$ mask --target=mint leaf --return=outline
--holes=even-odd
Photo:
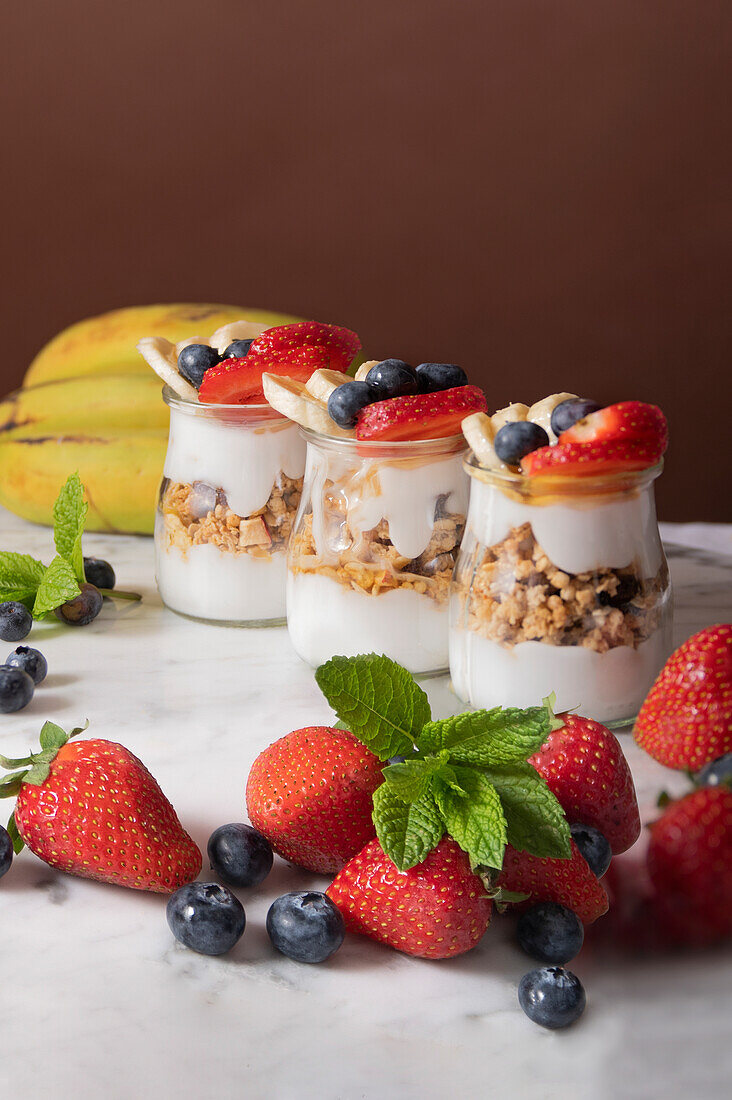
[[[389,658],[372,653],[353,657],[336,656],[316,670],[314,678],[340,721],[373,752],[383,761],[395,755],[406,755],[412,752],[414,740],[431,716],[427,697],[408,672]]]
[[[417,800],[431,784],[432,777],[440,771],[445,762],[446,754],[419,759],[413,759],[387,766],[383,771],[383,775],[393,794],[405,802],[412,802]]]
[[[496,708],[465,713],[439,721],[426,723],[418,738],[419,749],[429,753],[447,749],[453,762],[483,766],[523,761],[543,744],[551,729],[552,716],[545,706],[524,709],[512,708]]]
[[[64,557],[56,556],[49,567],[45,571],[37,591],[33,608],[33,616],[37,619],[53,611],[62,604],[76,597],[81,592],[71,565]]]
[[[496,789],[500,797],[507,823],[507,840],[513,847],[540,857],[567,858],[571,856],[570,832],[568,823],[562,807],[541,776],[526,762],[503,767],[494,767],[485,771],[485,777]]]
[[[400,870],[406,870],[423,861],[440,840],[444,832],[444,826],[431,792],[427,790],[414,802],[407,804],[393,794],[388,784],[384,783],[375,791],[373,799],[373,818],[377,836],[384,850]]]
[[[39,585],[45,571],[45,566],[39,561],[28,555],[6,551],[0,553],[0,602],[15,600],[29,604],[31,608]]]
[[[54,528],[54,537],[57,553],[71,565],[74,576],[79,584],[84,584],[85,580],[81,542],[88,506],[84,499],[84,487],[77,472],[69,477],[60,492],[53,508]]]
[[[473,868],[481,864],[497,868],[502,867],[506,838],[506,821],[498,792],[487,777],[480,772],[471,768],[458,767],[454,769],[458,784],[466,794],[462,795],[438,779],[434,785],[434,797],[445,823],[447,831],[468,854]]]

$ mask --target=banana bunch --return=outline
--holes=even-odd
[[[53,505],[59,490],[70,473],[77,469],[87,491],[89,507],[86,529],[109,532],[149,534],[153,532],[156,497],[163,469],[168,433],[168,410],[161,398],[161,384],[134,347],[143,336],[161,336],[176,342],[243,318],[271,326],[298,320],[289,316],[232,306],[175,304],[147,306],[119,310],[77,323],[54,338],[34,359],[25,376],[23,387],[0,402],[0,504],[29,521],[51,525]]]

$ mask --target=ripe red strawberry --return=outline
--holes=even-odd
[[[270,328],[255,339],[250,347],[247,357],[261,364],[263,371],[284,374],[288,371],[277,369],[280,365],[297,361],[297,353],[306,348],[316,348],[328,358],[318,366],[338,371],[346,372],[361,347],[360,339],[354,332],[342,327],[310,321]]]
[[[520,905],[524,907],[539,901],[553,901],[573,910],[585,924],[591,924],[608,910],[608,899],[605,889],[592,872],[573,840],[571,859],[543,858],[515,850],[511,845],[506,845],[503,866],[496,885],[512,892],[518,892],[530,895],[529,900]]]
[[[564,725],[551,733],[542,748],[528,760],[543,777],[563,808],[570,822],[594,826],[605,836],[615,854],[625,851],[638,839],[641,829],[639,810],[632,776],[618,739],[604,726],[590,719],[572,714],[559,715]]]
[[[637,743],[659,762],[669,767],[697,771],[706,763],[732,750],[732,624],[722,624],[706,628],[691,637],[676,650],[665,664],[644,702],[635,725],[634,735]]]
[[[471,871],[468,857],[451,838],[444,837],[423,862],[406,871],[399,871],[375,838],[350,860],[334,880],[327,892],[343,914],[347,929],[363,934],[410,955],[433,959],[453,957],[469,950],[478,943],[491,921],[492,904],[479,877]]]
[[[284,858],[312,871],[327,873],[336,872],[375,835],[372,817],[372,795],[383,779],[381,761],[348,731],[328,727],[307,727],[295,731],[281,738],[259,754],[251,768],[246,789],[247,808],[251,822]]]
[[[659,819],[652,825],[647,860],[649,874],[657,895],[657,910],[667,930],[678,943],[700,945],[732,937],[732,790],[723,785],[715,787],[702,787],[669,805]]]
[[[32,774],[38,767],[37,759],[25,761],[32,765],[27,780],[20,783],[14,814],[18,832],[29,848],[48,865],[81,877],[147,891],[169,893],[195,879],[201,868],[201,853],[176,816],[175,811],[148,770],[129,750],[113,742],[97,739],[63,743],[64,732],[55,727],[59,734],[56,756],[50,761],[47,777],[40,783],[32,782]],[[23,761],[5,762],[16,766]]]
[[[647,439],[653,441],[661,454],[665,451],[668,440],[668,429],[666,419],[662,411],[657,406],[636,401],[627,401],[605,407],[582,418],[559,436],[558,443],[584,443],[624,439],[629,440]]]
[[[330,358],[328,351],[323,348],[305,346],[289,352],[289,358],[276,363],[268,363],[264,357],[253,359],[251,353],[242,358],[229,358],[208,369],[205,373],[199,391],[200,402],[215,404],[265,404],[262,376],[265,371],[290,377],[305,383],[315,370],[329,366]]]
[[[475,386],[462,386],[427,394],[393,398],[375,402],[362,410],[358,417],[356,428],[356,438],[360,440],[390,441],[423,440],[442,438],[459,433],[462,420],[473,412],[486,412],[487,404],[484,392]]]

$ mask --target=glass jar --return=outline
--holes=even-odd
[[[467,447],[462,436],[418,442],[378,443],[328,437],[301,428],[308,445],[303,494],[288,553],[287,608],[288,629],[296,652],[314,667],[335,656],[374,652],[391,657],[415,674],[434,674],[447,669],[449,584],[464,527],[469,485],[462,464]]]
[[[296,425],[264,405],[212,405],[182,399],[166,385],[162,394],[170,409],[170,433],[155,525],[156,579],[162,600],[171,610],[193,618],[222,623],[256,626],[285,622],[286,550],[302,491],[306,447]]]
[[[653,486],[663,464],[641,471],[602,477],[545,477],[532,479],[480,467],[472,454],[465,467],[471,477],[471,496],[467,523],[451,589],[450,612],[450,671],[457,696],[477,708],[535,705],[555,691],[557,712],[577,707],[580,713],[613,727],[631,723],[671,649],[672,600],[668,569],[657,525]]]

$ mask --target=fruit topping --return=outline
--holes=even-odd
[[[18,646],[6,661],[6,667],[19,668],[28,673],[36,686],[46,678],[48,668],[46,658],[36,649],[25,646]]]
[[[365,381],[371,368],[377,365],[379,361],[375,360],[371,360],[363,363],[359,366],[354,376],[356,381]]]
[[[223,954],[231,950],[241,937],[245,929],[246,919],[244,908],[236,897],[227,887],[214,883],[193,882],[178,889],[169,899],[166,909],[167,920],[171,931],[177,940],[198,953],[215,956]]]
[[[440,363],[423,363],[417,366],[416,371],[419,383],[419,393],[428,393],[468,385],[468,378],[464,370],[456,364]]]
[[[266,927],[273,946],[284,955],[299,962],[315,964],[323,962],[339,949],[345,936],[345,923],[340,910],[326,894],[313,891],[287,893],[274,901],[267,914]]]
[[[597,829],[592,826],[576,823],[570,825],[571,836],[592,871],[599,880],[608,870],[612,857],[612,849],[606,837]]]
[[[635,401],[626,401],[594,411],[577,421],[559,437],[559,444],[646,440],[657,448],[659,457],[665,451],[668,440],[667,422],[663,413],[657,406]]]
[[[298,424],[313,431],[339,438],[354,438],[354,431],[338,428],[328,413],[325,402],[313,396],[307,387],[314,376],[309,379],[307,385],[287,377],[280,377],[266,372],[262,377],[264,396],[271,407]]]
[[[12,713],[22,710],[32,699],[34,692],[34,683],[32,677],[22,668],[16,667],[0,666],[0,713]]]
[[[376,400],[376,392],[369,381],[349,381],[334,390],[329,397],[327,403],[328,414],[336,425],[344,429],[351,429],[355,427],[359,415],[364,408]]]
[[[559,967],[543,967],[531,971],[523,976],[519,985],[518,996],[520,1006],[527,1016],[535,1023],[548,1029],[561,1029],[573,1023],[582,1015],[586,1005],[586,994],[581,982],[574,973]]]
[[[12,841],[8,832],[4,827],[0,826],[0,878],[4,876],[10,868],[12,864],[14,853]]]
[[[396,397],[416,395],[419,391],[419,383],[417,375],[413,367],[401,360],[392,358],[381,361],[372,366],[364,380],[373,387],[373,394],[372,401],[383,400]]]
[[[494,443],[495,452],[499,460],[511,466],[517,466],[528,453],[549,444],[549,437],[544,428],[528,420],[522,421],[509,422],[499,429],[495,436]]]
[[[563,442],[561,437],[555,446],[544,447],[530,453],[521,463],[521,469],[524,474],[531,477],[543,475],[568,476],[599,476],[641,470],[656,465],[665,450],[651,440],[616,439],[582,443]]]
[[[174,392],[181,398],[197,402],[198,398],[197,387],[188,382],[181,374],[177,368],[177,358],[174,345],[162,337],[147,337],[138,341],[136,348],[148,364],[169,387]]]
[[[635,725],[634,736],[638,744],[660,763],[672,768],[696,771],[708,763],[732,751],[732,624],[722,624],[706,628],[689,638],[674,652],[664,666],[643,703]]]
[[[5,641],[18,641],[23,639],[29,634],[32,627],[32,616],[24,604],[18,601],[10,601],[0,604],[0,638]]]
[[[247,339],[240,339],[232,341],[225,349],[221,357],[222,359],[235,358],[242,358],[246,357],[253,342],[253,338]]]
[[[293,376],[291,371],[285,369],[288,364],[304,362],[299,353],[306,349],[319,349],[322,359],[317,366],[346,372],[361,347],[360,338],[353,332],[342,327],[314,322],[301,322],[293,324],[271,328],[255,339],[249,349],[248,356],[260,363],[262,371]]]
[[[520,421],[525,421],[528,417],[529,407],[522,403],[513,403],[508,406],[494,413],[491,418],[492,424],[496,434],[505,424]]]
[[[425,440],[447,437],[459,433],[462,420],[472,412],[486,412],[486,400],[482,390],[474,386],[462,386],[429,394],[396,398],[371,404],[360,413],[356,427],[356,436],[359,440],[392,441]]]
[[[268,876],[273,864],[273,852],[269,841],[255,829],[244,823],[230,823],[219,827],[212,834],[208,841],[207,852],[212,870],[227,884],[244,887],[252,887],[260,884]]]
[[[197,389],[201,386],[206,371],[220,362],[221,357],[216,349],[206,344],[189,344],[183,348],[178,357],[177,363],[179,373],[192,385]]]
[[[493,427],[491,417],[482,412],[472,414],[464,419],[461,424],[463,434],[481,466],[488,468],[506,469],[504,465],[497,457],[494,446],[496,432]]]
[[[312,397],[319,401],[326,403],[331,395],[337,387],[347,384],[351,381],[350,377],[342,372],[328,369],[318,369],[311,376],[307,382],[305,388]]]
[[[557,406],[570,399],[574,399],[577,395],[566,392],[561,392],[547,396],[534,404],[528,409],[527,419],[544,428],[548,435],[551,443],[556,442],[556,435],[551,424],[552,415]]]
[[[553,902],[541,902],[526,910],[520,917],[517,924],[517,939],[520,946],[527,954],[541,962],[552,964],[561,964],[569,961],[579,953],[584,940],[584,926],[575,913],[564,906]]]
[[[98,616],[103,606],[103,597],[98,589],[94,585],[87,582],[81,585],[79,595],[59,606],[55,611],[56,616],[65,623],[78,626],[88,625]]]
[[[97,588],[109,590],[115,589],[116,577],[113,567],[106,560],[88,557],[84,557],[83,561],[86,580]]]
[[[329,356],[325,349],[313,347],[302,347],[291,351],[289,361],[268,363],[264,356],[255,358],[252,352],[246,357],[225,359],[207,372],[199,391],[199,401],[209,404],[264,404],[263,372],[284,375],[296,381],[306,382],[317,369],[329,366]]]
[[[565,400],[557,404],[551,413],[550,425],[553,433],[557,437],[572,427],[578,421],[592,413],[601,409],[600,405],[594,401],[573,396],[568,396]]]

